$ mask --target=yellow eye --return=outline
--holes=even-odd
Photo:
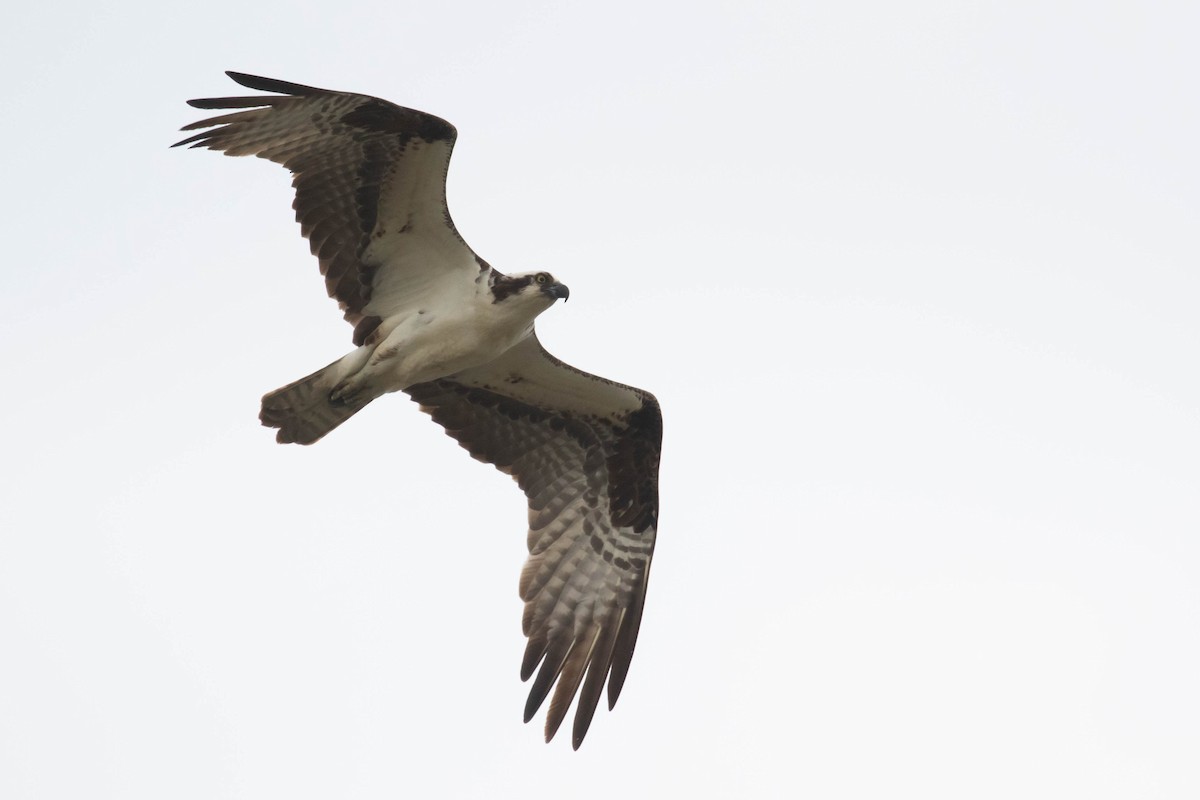
[[[543,273],[539,273],[536,277],[536,282],[540,284],[544,284],[548,281],[548,276]]]

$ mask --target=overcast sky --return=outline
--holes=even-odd
[[[23,3],[4,13],[0,352],[5,368],[0,459],[0,796],[146,799],[463,797],[1176,798],[1200,796],[1200,312],[1199,6],[1189,2],[495,3]],[[377,95],[448,118],[460,132],[448,182],[451,212],[470,245],[501,271],[551,269],[573,292],[537,323],[547,348],[577,367],[654,391],[665,414],[659,540],[639,646],[619,706],[598,713],[581,751],[521,723],[519,571],[525,557],[524,500],[509,478],[472,460],[400,394],[380,400],[314,448],[280,447],[257,420],[259,396],[347,353],[351,338],[293,221],[287,171],[263,161],[167,148],[199,113],[185,99],[239,93],[225,69]]]

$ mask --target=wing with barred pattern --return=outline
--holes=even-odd
[[[521,669],[522,681],[535,676],[524,714],[528,723],[557,683],[550,702],[545,732],[547,742],[554,736],[578,691],[572,743],[578,749],[590,724],[607,679],[609,708],[615,704],[627,675],[641,619],[657,525],[658,495],[657,481],[662,425],[658,402],[649,393],[584,373],[552,357],[533,336],[493,363],[436,381],[411,387],[405,391],[474,456],[515,477],[529,503],[528,558],[518,588],[525,603],[523,626],[528,642]]]
[[[338,300],[346,318],[354,327],[354,344],[361,345],[382,320],[428,301],[435,294],[445,303],[447,294],[470,292],[480,272],[491,270],[466,244],[453,226],[446,204],[445,179],[457,134],[453,126],[441,118],[365,95],[333,91],[229,71],[229,76],[245,87],[277,94],[190,100],[192,106],[208,109],[245,109],[186,125],[182,130],[206,129],[175,144],[210,148],[232,156],[255,155],[283,165],[294,173],[296,217],[324,276],[328,293]]]

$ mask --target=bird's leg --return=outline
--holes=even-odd
[[[380,383],[391,377],[390,373],[400,366],[396,359],[403,349],[399,342],[393,342],[389,339],[373,348],[368,357],[362,361],[360,367],[343,378],[335,384],[329,395],[331,403],[349,405],[364,404],[378,396]]]
[[[341,381],[333,387],[329,394],[329,399],[332,404],[352,406],[357,405],[362,398],[366,395],[364,383],[357,374]]]

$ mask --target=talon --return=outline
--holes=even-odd
[[[345,381],[336,385],[329,395],[330,402],[334,404],[345,405],[352,405],[357,395]]]

